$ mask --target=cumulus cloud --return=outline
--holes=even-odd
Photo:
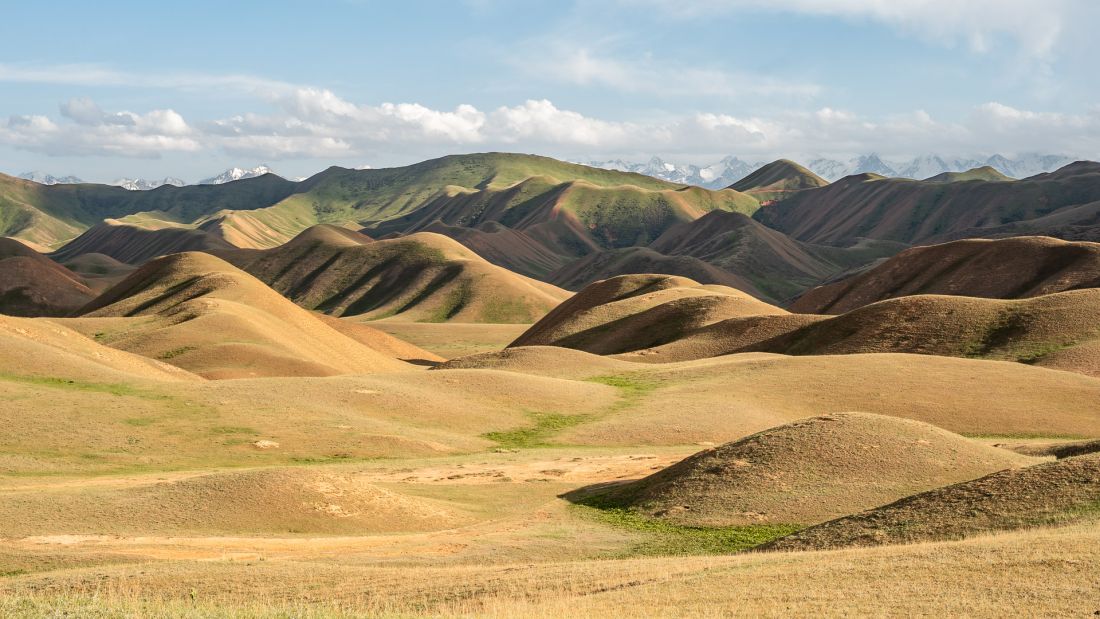
[[[813,155],[848,156],[872,151],[896,157],[933,152],[963,155],[1002,152],[1050,151],[1089,157],[1100,157],[1100,107],[1080,114],[1025,110],[992,101],[975,107],[965,119],[939,120],[923,110],[872,118],[828,106],[811,111],[777,111],[766,116],[748,116],[718,112],[697,112],[659,121],[627,122],[594,118],[539,98],[483,111],[466,103],[445,111],[414,103],[362,104],[351,102],[328,90],[301,88],[269,96],[271,108],[267,113],[247,113],[219,119],[190,123],[170,108],[144,112],[106,111],[90,99],[74,99],[61,104],[58,119],[42,115],[14,115],[0,126],[0,143],[51,155],[103,155],[153,158],[169,152],[223,152],[260,159],[361,159],[410,161],[457,151],[484,150],[517,150],[570,158],[634,157],[658,154],[703,159],[731,154],[764,158]]]
[[[105,155],[131,157],[157,157],[166,152],[190,152],[202,150],[203,144],[181,115],[170,109],[153,110],[143,114],[128,112],[105,112],[92,100],[81,97],[60,104],[60,113],[69,122],[56,122],[44,115],[11,116],[5,126],[0,126],[0,142],[28,150],[51,155]]]

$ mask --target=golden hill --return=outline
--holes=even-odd
[[[81,277],[13,238],[0,238],[0,313],[17,316],[63,316],[75,311],[93,298],[95,294],[85,283]]]
[[[510,346],[555,345],[600,354],[614,354],[658,345],[677,339],[687,332],[728,318],[770,314],[781,315],[787,312],[733,288],[715,285],[702,285],[688,278],[651,274],[619,276],[591,284],[552,311],[513,342]]]
[[[1047,237],[1015,237],[997,240],[969,239],[909,249],[858,275],[810,290],[789,307],[790,311],[815,314],[840,314],[883,299],[918,294],[940,294],[995,298],[1025,298],[1079,288],[1100,287],[1100,243],[1069,242]]]
[[[987,476],[910,496],[887,505],[827,522],[773,542],[765,548],[773,550],[799,550],[909,543],[959,538],[986,533],[1100,518],[1100,455],[1092,454],[993,473]]]
[[[122,383],[135,380],[158,380],[163,381],[200,380],[198,377],[172,365],[105,346],[66,326],[72,319],[56,320],[20,318],[0,315],[0,374],[11,377],[18,377],[32,385],[39,381],[49,384],[79,381],[95,381],[109,383]]]
[[[395,318],[408,321],[447,322],[525,323],[537,320],[569,295],[564,290],[510,272],[488,262],[450,238],[435,233],[418,233],[395,239],[372,241],[364,235],[331,226],[319,226],[307,230],[285,245],[268,250],[241,250],[224,254],[227,259],[258,278],[300,306],[335,316],[362,316],[368,319]]]
[[[602,506],[628,508],[647,515],[694,526],[724,526],[760,524],[812,524],[877,506],[907,495],[1032,462],[1027,458],[1002,449],[986,446],[926,423],[863,413],[835,413],[785,424],[699,453],[643,479],[619,485],[581,500]]]
[[[207,254],[190,252],[152,260],[84,308],[82,318],[72,323],[85,332],[96,332],[98,339],[109,346],[163,360],[209,378],[227,378],[251,376],[317,376],[399,370],[405,367],[400,361],[371,349],[337,331],[308,311],[295,306],[258,280],[218,258]]]

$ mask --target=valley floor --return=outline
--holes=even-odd
[[[38,534],[0,540],[0,616],[274,616],[419,616],[460,615],[496,617],[852,615],[1089,615],[1100,608],[1100,523],[1036,529],[959,541],[824,552],[675,555],[699,551],[682,532],[625,527],[557,497],[564,492],[595,481],[642,476],[696,450],[698,446],[646,449],[541,449],[424,460],[307,467],[313,472],[359,477],[402,496],[429,500],[469,514],[465,524],[432,530],[349,536],[284,535],[164,535],[151,523],[147,535],[56,535],[45,522]],[[97,493],[175,481],[186,474],[99,477],[91,484],[78,479],[6,479],[0,493],[9,505],[31,494]]]

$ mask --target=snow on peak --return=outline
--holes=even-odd
[[[231,168],[216,176],[202,180],[197,184],[221,184],[251,178],[258,177],[270,173],[274,174],[274,171],[266,165],[262,164],[261,165],[248,169],[237,167]]]

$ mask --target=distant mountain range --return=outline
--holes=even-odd
[[[202,185],[221,184],[244,179],[258,177],[270,173],[274,174],[274,171],[266,165],[260,165],[250,169],[246,169],[235,167],[229,169],[219,175],[201,180],[198,184]]]
[[[25,172],[19,175],[20,179],[28,180],[45,185],[70,184],[76,184],[85,182],[81,179],[73,175],[59,177],[40,171]]]
[[[825,158],[813,159],[806,164],[807,168],[827,180],[832,181],[852,174],[873,173],[889,177],[901,177],[921,180],[944,173],[961,172],[987,165],[1009,177],[1022,178],[1055,170],[1075,160],[1069,156],[1044,154],[1026,154],[1013,159],[998,154],[985,158],[971,158],[949,157],[931,154],[904,161],[888,161],[873,153],[843,161]],[[734,156],[728,156],[716,163],[702,166],[667,162],[655,156],[645,163],[634,163],[621,160],[595,161],[586,162],[585,165],[613,170],[639,173],[676,183],[696,185],[712,189],[724,188],[742,179],[769,162],[763,161],[750,163]]]
[[[180,179],[172,177],[166,177],[159,180],[135,179],[129,179],[125,178],[117,180],[109,184],[134,191],[139,190],[150,190],[161,186],[168,185],[179,187],[187,185],[184,181]]]
[[[261,176],[270,173],[274,174],[273,170],[265,164],[249,169],[237,167],[230,168],[218,175],[201,180],[195,184],[204,185],[214,185]],[[174,177],[167,177],[157,180],[152,180],[140,178],[121,178],[107,184],[134,191],[155,189],[165,185],[180,187],[188,185],[184,180]],[[19,178],[46,185],[69,184],[78,184],[87,182],[73,175],[63,176],[57,176],[39,171],[20,173]]]

